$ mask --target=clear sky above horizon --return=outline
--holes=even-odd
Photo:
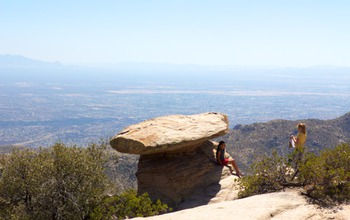
[[[293,1],[269,0],[262,1],[208,0],[123,0],[82,1],[62,0],[58,1],[38,0],[29,1],[11,0],[0,0],[0,54],[15,54],[46,61],[58,61],[69,64],[110,64],[124,62],[187,64],[210,65],[275,66],[304,66],[323,65],[350,66],[350,0],[297,0]]]

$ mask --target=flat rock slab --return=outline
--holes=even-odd
[[[333,219],[338,220],[348,220],[350,215],[350,205],[338,207],[331,209],[321,209],[318,207],[309,203],[298,191],[289,191],[285,192],[281,192],[254,196],[248,198],[202,206],[194,208],[157,216],[146,218],[135,218],[133,219],[162,220],[177,220],[181,219],[200,220],[225,220],[229,219],[246,220],[268,220],[272,219],[281,220],[302,220],[306,219],[315,220]]]
[[[174,152],[189,151],[210,139],[218,137],[226,134],[228,130],[228,118],[226,115],[219,113],[204,113],[189,116],[183,115],[173,115],[156,118],[149,120],[127,127],[111,139],[110,144],[116,150],[123,153],[138,154],[142,155],[146,154],[169,153]]]

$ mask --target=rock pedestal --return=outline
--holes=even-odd
[[[111,139],[111,146],[118,151],[125,153],[140,154],[137,173],[138,185],[138,193],[148,192],[151,198],[156,199],[160,199],[164,202],[176,208],[182,203],[189,201],[193,196],[210,187],[212,197],[209,196],[200,202],[206,205],[220,190],[220,179],[229,175],[228,169],[224,169],[216,164],[215,153],[216,144],[209,139],[224,135],[228,130],[228,119],[226,115],[218,113],[206,113],[190,116],[179,115],[167,116],[153,119],[134,125],[128,127]]]

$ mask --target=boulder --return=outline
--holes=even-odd
[[[215,198],[217,193],[221,190],[223,182],[220,181],[232,175],[228,169],[218,165],[215,158],[216,148],[218,143],[210,141],[210,139],[224,135],[228,130],[228,119],[226,115],[218,113],[205,113],[190,116],[178,115],[167,116],[153,119],[134,125],[128,127],[113,137],[110,143],[113,148],[120,152],[134,154],[140,154],[137,173],[136,174],[138,182],[138,193],[148,193],[152,199],[159,199],[176,209],[186,208],[211,203],[219,200]],[[227,198],[232,198],[236,195],[228,195]],[[227,153],[225,157],[231,157]]]
[[[127,127],[111,139],[110,143],[113,148],[120,152],[124,153],[145,155],[161,153],[182,152],[190,151],[197,147],[206,141],[224,135],[228,132],[228,118],[226,115],[218,113],[204,113],[200,114],[187,116],[183,115],[174,115],[156,118],[149,120]]]
[[[188,198],[177,206],[177,210],[182,210],[196,207],[209,204],[213,204],[222,202],[227,201],[231,201],[237,199],[239,191],[239,187],[238,177],[230,174],[229,168],[224,167],[222,171],[222,175],[221,180],[217,183],[215,182],[205,187],[199,188]]]
[[[175,154],[167,154],[141,155],[139,160],[138,169],[136,174],[138,181],[138,193],[148,192],[152,199],[160,199],[164,202],[178,209],[193,207],[200,205],[208,204],[216,195],[221,189],[220,181],[232,175],[227,167],[223,168],[217,164],[215,156],[215,149],[218,143],[207,141],[194,150]]]

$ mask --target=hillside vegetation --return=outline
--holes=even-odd
[[[252,163],[261,156],[266,155],[272,155],[272,151],[276,151],[280,154],[285,156],[292,152],[288,148],[288,143],[290,135],[297,133],[296,126],[299,122],[306,123],[307,127],[308,137],[306,144],[310,152],[318,152],[327,148],[333,148],[343,143],[350,143],[350,113],[349,113],[339,118],[331,120],[321,120],[311,119],[295,121],[280,120],[276,120],[265,123],[256,123],[249,125],[236,125],[225,137],[221,138],[227,142],[227,150],[233,155],[243,170],[247,171]]]
[[[128,183],[133,177],[124,174],[132,173],[132,167],[124,166],[118,166],[118,154],[108,151],[106,144],[92,144],[85,148],[75,146],[69,147],[59,143],[51,147],[36,149],[25,148],[21,149],[15,149],[9,153],[0,155],[0,219],[69,219],[110,219],[115,218],[122,219],[126,217],[149,216],[169,211],[168,206],[159,201],[151,201],[147,194],[139,195],[133,190],[124,191],[128,184],[123,187],[122,183]]]
[[[350,201],[350,144],[343,144],[331,149],[326,149],[321,151],[318,155],[306,151],[305,149],[297,150],[286,157],[280,156],[275,152],[270,156],[264,156],[252,164],[251,169],[251,175],[244,177],[241,181],[241,191],[239,194],[240,197],[247,197],[259,194],[274,192],[289,187],[300,187],[304,188],[304,194],[308,196],[320,204],[327,205]]]

